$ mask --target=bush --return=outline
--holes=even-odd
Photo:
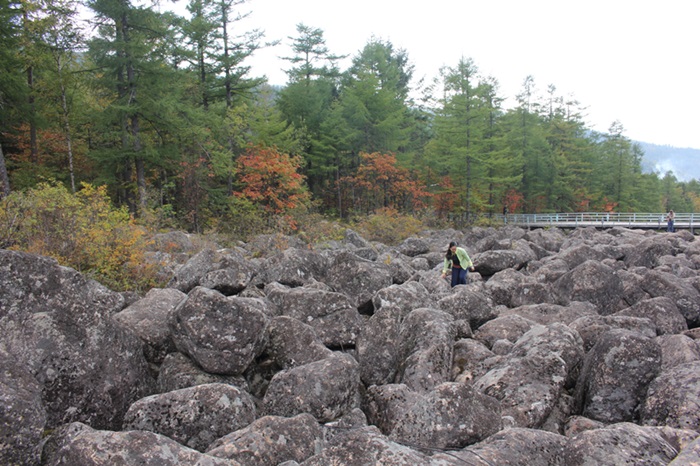
[[[94,278],[114,290],[131,290],[140,291],[159,285],[156,280],[158,264],[148,263],[144,257],[148,241],[147,231],[136,224],[125,208],[117,209],[112,206],[105,188],[84,184],[78,193],[72,194],[63,185],[55,183],[42,183],[24,192],[14,192],[0,203],[0,239],[5,247],[54,258],[62,265],[71,267]]]
[[[416,235],[424,229],[422,222],[414,217],[401,214],[395,209],[387,208],[377,210],[373,215],[359,221],[354,228],[365,238],[371,241],[377,241],[387,245],[395,245],[407,238]]]

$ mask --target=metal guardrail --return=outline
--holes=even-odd
[[[573,212],[571,213],[548,213],[495,215],[494,218],[508,224],[526,227],[541,227],[554,226],[562,228],[572,228],[588,226],[603,228],[611,228],[616,226],[632,228],[666,229],[667,225],[666,218],[666,213],[635,213],[613,212]],[[692,232],[700,224],[700,213],[675,213],[674,229],[688,229]]]

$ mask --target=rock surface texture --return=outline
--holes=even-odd
[[[135,302],[47,258],[0,249],[0,465],[136,465],[428,466],[525,464],[530,465],[700,465],[700,243],[690,232],[666,233],[587,228],[572,230],[475,227],[467,230],[427,231],[394,247],[368,241],[349,229],[343,241],[309,245],[291,237],[266,235],[231,249],[194,249],[189,242],[176,251],[156,250],[161,255],[172,254],[169,287],[152,290]],[[467,248],[476,266],[466,284],[452,288],[440,277],[443,253],[450,240]]]

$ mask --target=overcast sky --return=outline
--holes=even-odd
[[[245,24],[264,30],[267,40],[281,39],[280,46],[258,51],[250,62],[255,76],[266,75],[271,84],[285,84],[286,76],[282,70],[289,65],[278,57],[291,55],[288,36],[297,37],[296,25],[300,23],[323,30],[327,46],[333,54],[355,56],[372,37],[391,42],[396,49],[405,49],[415,68],[414,80],[424,77],[429,80],[436,76],[441,66],[455,66],[462,57],[471,58],[482,74],[495,77],[499,81],[501,94],[511,106],[527,75],[532,75],[539,90],[543,92],[553,83],[559,95],[574,96],[586,109],[585,123],[595,130],[606,131],[615,120],[620,121],[630,139],[662,145],[700,148],[700,65],[698,61],[700,4],[697,0],[482,0],[433,0],[429,1],[385,0],[249,0],[241,8],[252,13]]]

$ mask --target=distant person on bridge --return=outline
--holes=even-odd
[[[675,232],[674,225],[675,214],[673,210],[670,210],[667,215],[666,217],[667,223],[667,232]]]
[[[474,271],[473,263],[465,249],[457,246],[457,242],[451,241],[445,256],[441,278],[445,279],[447,272],[451,267],[452,271],[451,286],[454,287],[459,284],[466,284],[468,270]]]

